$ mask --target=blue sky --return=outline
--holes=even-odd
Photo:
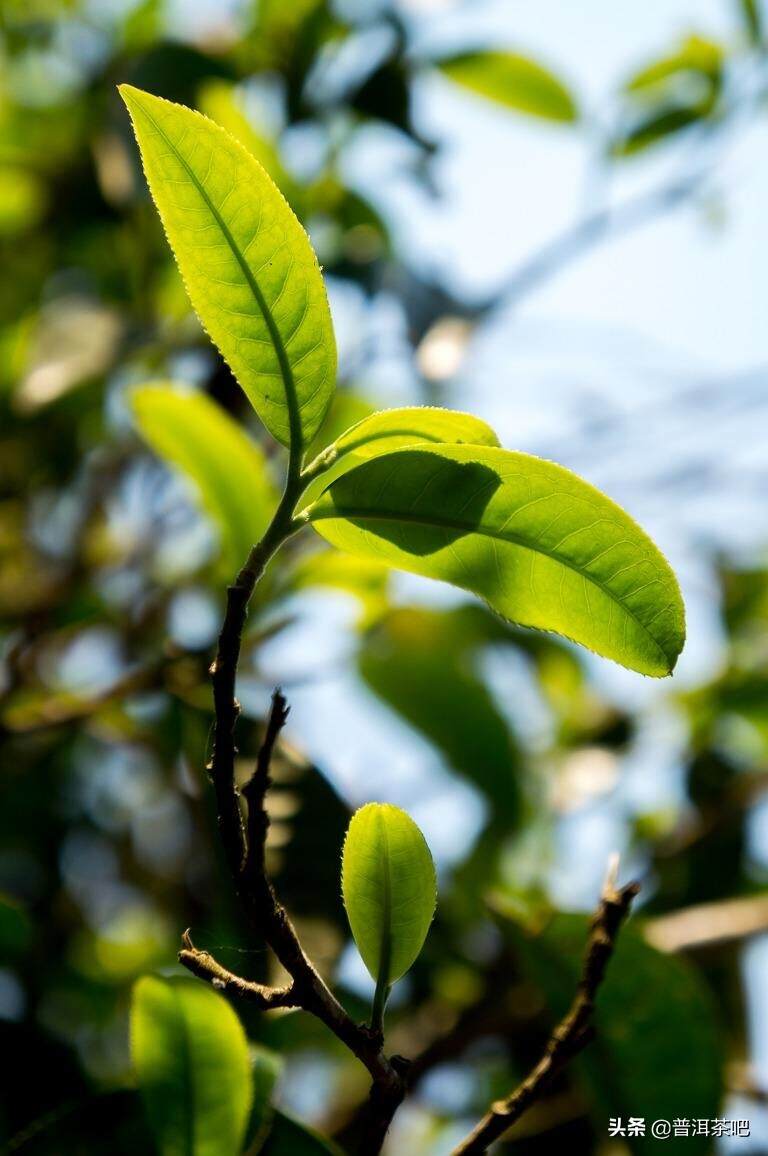
[[[724,228],[711,227],[701,213],[681,211],[598,251],[556,279],[525,304],[524,316],[590,321],[635,330],[688,356],[707,368],[742,369],[764,362],[768,353],[768,331],[758,318],[757,304],[768,294],[768,262],[757,257],[768,250],[768,221],[764,209],[768,196],[768,122],[766,118],[724,149],[720,177],[726,192]],[[395,211],[410,246],[466,289],[491,290],[534,248],[572,221],[582,204],[589,151],[580,135],[519,118],[463,93],[438,77],[430,77],[419,88],[418,110],[421,124],[444,143],[438,173],[445,197],[438,205],[423,203],[417,195],[399,196]],[[430,46],[470,40],[527,51],[549,63],[571,83],[585,109],[600,114],[610,103],[610,92],[637,66],[664,53],[677,39],[694,31],[722,39],[733,37],[735,5],[725,0],[654,0],[638,5],[601,0],[476,3],[461,5],[414,0],[402,6],[416,15],[423,43]],[[619,198],[655,184],[670,170],[668,154],[627,165],[615,191]]]

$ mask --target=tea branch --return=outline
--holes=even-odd
[[[193,974],[208,983],[221,992],[255,1003],[261,1010],[271,1010],[277,1008],[290,1008],[296,1006],[293,983],[280,988],[272,988],[237,976],[222,965],[208,952],[197,948],[193,943],[189,928],[182,936],[183,947],[178,956],[180,962]]]
[[[408,1089],[409,1060],[384,1054],[382,1032],[354,1022],[331,991],[303,949],[297,933],[266,872],[265,850],[269,821],[266,804],[272,758],[289,710],[281,690],[276,690],[253,774],[241,791],[246,803],[245,823],[235,776],[235,728],[241,711],[235,692],[237,670],[250,599],[272,555],[302,525],[293,513],[307,478],[302,475],[300,459],[292,453],[284,495],[263,538],[254,548],[227,593],[226,609],[211,673],[214,703],[213,751],[208,769],[215,792],[219,833],[237,894],[254,929],[264,938],[291,979],[283,987],[271,987],[241,978],[222,966],[209,952],[196,948],[187,930],[178,959],[189,971],[217,989],[252,1002],[262,1009],[299,1008],[319,1018],[367,1068],[372,1080],[369,1099],[356,1120],[357,1151],[372,1156],[379,1154],[392,1119]],[[497,1102],[452,1156],[476,1156],[503,1134],[543,1093],[553,1078],[591,1039],[594,1001],[621,924],[638,889],[634,883],[617,891],[614,872],[609,872],[598,911],[594,918],[581,981],[571,1010],[555,1031],[541,1060],[519,1087],[505,1100]]]
[[[597,911],[593,917],[579,985],[569,1011],[554,1030],[539,1061],[529,1074],[507,1098],[495,1102],[469,1136],[453,1150],[451,1156],[481,1156],[541,1097],[553,1080],[571,1060],[583,1050],[594,1036],[593,1017],[597,992],[603,980],[607,965],[614,951],[619,931],[639,890],[638,883],[631,883],[619,889],[616,885],[617,860],[609,868]]]
[[[366,1067],[373,1081],[361,1138],[360,1152],[378,1154],[393,1116],[405,1094],[405,1062],[384,1056],[382,1035],[355,1023],[340,1004],[305,953],[290,918],[277,897],[265,867],[265,844],[269,821],[265,806],[273,751],[288,714],[287,702],[279,689],[275,691],[268,723],[253,775],[241,790],[247,804],[247,824],[243,823],[235,777],[235,754],[234,729],[240,710],[234,695],[234,682],[248,601],[264,564],[264,549],[251,565],[246,565],[229,591],[227,611],[213,668],[215,720],[213,757],[209,768],[216,793],[219,830],[238,895],[254,928],[266,941],[292,979],[286,987],[272,988],[246,980],[225,969],[210,953],[197,949],[186,931],[179,960],[187,969],[216,988],[252,1002],[263,1009],[300,1008],[319,1018]]]

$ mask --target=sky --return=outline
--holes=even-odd
[[[581,260],[526,303],[524,317],[593,322],[639,332],[712,369],[732,371],[755,367],[768,359],[768,330],[758,322],[756,303],[768,293],[768,262],[756,260],[756,253],[768,250],[768,219],[764,211],[768,190],[768,119],[724,150],[720,177],[727,191],[725,228],[712,227],[701,213],[678,212]],[[400,224],[426,264],[442,268],[463,287],[482,293],[499,285],[525,255],[572,222],[583,203],[589,152],[583,139],[569,131],[518,118],[457,89],[436,75],[429,75],[418,89],[418,116],[427,133],[443,140],[444,155],[437,168],[446,197],[437,204],[426,204],[415,195],[398,198]],[[418,42],[431,49],[473,39],[480,45],[512,48],[537,56],[570,82],[584,109],[600,115],[623,78],[691,32],[725,38],[733,35],[732,7],[728,0],[668,0],[637,5],[600,0],[481,3],[460,6],[414,1],[405,8],[417,13]],[[671,169],[663,153],[656,161],[630,163],[616,189],[617,198],[656,184]]]

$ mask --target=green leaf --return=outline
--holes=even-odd
[[[323,281],[307,235],[267,173],[239,142],[201,114],[123,84],[119,89],[130,112],[149,186],[194,308],[270,432],[279,441],[299,451],[311,440],[325,416],[335,385],[336,357],[333,329]]]
[[[723,71],[723,49],[716,42],[697,36],[690,36],[672,53],[644,67],[633,75],[624,86],[625,95],[633,102],[633,116],[628,127],[621,130],[611,145],[612,156],[627,157],[642,151],[709,117],[715,108],[722,85]]]
[[[226,566],[231,570],[244,562],[252,545],[261,537],[277,504],[278,496],[271,480],[265,457],[261,450],[219,406],[203,394],[181,393],[169,386],[149,385],[131,391],[131,404],[137,425],[143,436],[158,455],[191,482],[202,506],[218,529]]]
[[[712,1118],[719,1115],[722,1092],[722,1056],[717,1019],[712,999],[696,970],[685,959],[664,954],[649,946],[635,924],[621,930],[617,947],[596,1000],[596,1040],[574,1067],[589,1095],[596,1125],[603,1129],[608,1116],[639,1116],[647,1119]],[[564,1014],[576,990],[588,928],[587,918],[575,915],[557,915],[541,937],[524,937],[512,923],[504,924],[520,949],[525,971],[546,997],[554,1021]],[[655,1153],[659,1149],[648,1128],[647,1136],[630,1141],[632,1152]],[[711,1151],[711,1141],[704,1137],[688,1137],[685,1151],[697,1154]]]
[[[372,457],[396,448],[421,442],[499,446],[498,437],[488,424],[472,415],[436,407],[407,407],[380,411],[362,419],[336,439],[334,446],[340,455],[351,453]]]
[[[241,107],[237,87],[229,82],[216,78],[207,81],[200,90],[198,98],[200,109],[203,113],[227,132],[247,150],[263,168],[297,212],[302,191],[282,165],[277,144],[265,133],[260,133]]]
[[[332,481],[364,461],[409,446],[424,444],[462,444],[499,447],[497,435],[484,421],[471,415],[435,407],[407,407],[382,411],[366,416],[341,434],[325,451],[335,455],[329,467],[311,483],[302,499],[302,506],[317,499]]]
[[[195,980],[144,977],[135,985],[131,1013],[131,1049],[134,1069],[160,1156],[240,1156],[252,1098],[252,1076],[247,1041],[237,1016],[223,997]]]
[[[438,62],[439,69],[453,81],[474,92],[513,110],[552,121],[570,123],[578,120],[578,109],[573,96],[563,82],[549,70],[537,62],[517,53],[494,51],[481,51],[460,54]]]
[[[689,36],[675,52],[656,61],[636,72],[625,85],[625,92],[641,97],[661,88],[667,90],[672,86],[703,78],[708,84],[718,81],[722,73],[723,51],[720,45],[713,41],[697,36]]]
[[[452,769],[477,787],[487,799],[491,816],[508,835],[520,820],[520,756],[512,736],[489,691],[476,672],[474,658],[488,640],[483,615],[505,629],[477,604],[446,611],[406,608],[394,610],[365,637],[357,659],[364,681],[383,701],[436,746]],[[476,609],[480,618],[468,613]]]
[[[684,609],[678,585],[667,562],[641,528],[605,495],[564,468],[532,456],[491,447],[433,446],[429,450],[405,449],[365,462],[335,481],[303,516],[331,543],[354,554],[381,559],[410,572],[446,581],[480,595],[503,617],[523,625],[554,631],[630,668],[658,678],[671,672],[684,643]]]
[[[611,155],[617,158],[626,158],[637,154],[696,124],[708,115],[708,111],[698,106],[683,105],[664,108],[643,118],[623,135],[613,142],[610,149]]]
[[[262,1150],[263,1156],[342,1156],[341,1150],[329,1140],[307,1126],[301,1124],[282,1112],[276,1112],[274,1124],[266,1143]]]
[[[350,823],[343,850],[342,875],[343,897],[353,936],[366,967],[383,993],[411,967],[421,950],[434,914],[436,903],[436,876],[431,856],[421,831],[405,812],[389,804],[370,803],[356,812]]]

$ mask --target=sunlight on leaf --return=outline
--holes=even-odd
[[[324,421],[314,440],[307,448],[307,460],[311,461],[349,428],[375,412],[376,406],[365,396],[355,391],[344,389],[336,391]]]
[[[238,90],[232,83],[219,79],[210,79],[203,86],[199,94],[200,110],[214,122],[224,129],[242,145],[258,161],[292,206],[297,212],[300,193],[299,187],[286,171],[281,161],[277,144],[265,133],[259,132],[242,107]]]
[[[668,90],[676,86],[703,78],[710,82],[718,80],[722,72],[723,60],[723,49],[716,42],[697,36],[687,38],[675,52],[656,61],[636,72],[625,85],[625,90],[638,96],[651,94],[660,88]]]
[[[240,1156],[252,1098],[252,1076],[247,1041],[237,1016],[223,997],[195,980],[143,977],[134,988],[131,1018],[131,1046],[133,1065],[160,1156]]]
[[[628,157],[637,154],[709,117],[715,109],[722,86],[724,56],[722,47],[716,42],[697,36],[690,36],[672,53],[652,62],[632,75],[623,88],[630,105],[627,127],[621,127],[610,146],[613,157]]]
[[[223,129],[199,113],[123,84],[119,89],[131,115],[148,182],[194,308],[269,431],[284,445],[306,446],[321,425],[334,390],[336,366],[335,339],[323,281],[307,235],[272,180],[246,149]]]
[[[671,673],[684,642],[684,609],[678,585],[669,565],[641,528],[605,495],[563,467],[528,455],[491,447],[433,446],[429,450],[406,449],[363,463],[334,482],[304,516],[331,543],[354,554],[377,558],[410,572],[446,581],[480,595],[503,617],[518,624],[554,631],[636,671],[658,677]]]
[[[411,967],[421,950],[434,914],[436,902],[436,877],[431,855],[421,831],[405,812],[389,804],[370,803],[356,812],[351,821],[344,846],[342,869],[342,887],[345,906],[356,945],[371,976],[387,989]]]
[[[316,478],[306,491],[301,504],[305,506],[319,497],[332,481],[363,461],[408,446],[423,444],[459,444],[499,446],[497,434],[484,421],[471,415],[450,410],[427,406],[402,408],[380,411],[365,417],[338,436],[333,444],[337,456],[328,469]]]

